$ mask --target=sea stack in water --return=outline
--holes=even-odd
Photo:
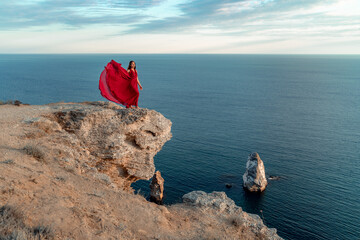
[[[246,171],[244,175],[243,176],[243,185],[246,190],[253,192],[259,192],[264,191],[267,185],[267,180],[265,176],[265,170],[263,162],[260,158],[259,154],[255,152],[251,154],[250,154],[247,161],[246,166]]]
[[[156,171],[154,175],[150,184],[150,200],[158,204],[161,204],[162,202],[164,187],[164,180],[161,175],[160,171]]]

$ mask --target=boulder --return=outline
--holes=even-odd
[[[209,193],[200,190],[195,191],[183,195],[182,199],[184,204],[192,208],[196,212],[201,212],[201,216],[209,217],[206,219],[199,219],[200,222],[204,222],[209,221],[209,218],[213,219],[217,219],[222,222],[226,222],[236,229],[240,230],[241,233],[238,232],[236,237],[229,236],[227,231],[223,236],[219,236],[214,238],[196,238],[199,239],[258,239],[279,240],[283,239],[277,235],[277,230],[274,228],[269,228],[265,226],[263,221],[259,215],[244,212],[241,207],[235,204],[234,200],[228,197],[225,192],[214,191]]]
[[[160,171],[156,171],[152,178],[152,180],[150,184],[150,201],[160,204],[162,203],[164,188],[164,180],[161,175]]]
[[[236,210],[241,212],[242,211],[241,207],[237,206],[233,200],[227,197],[226,193],[224,192],[214,191],[210,193],[207,193],[203,191],[199,190],[195,191],[193,191],[183,195],[182,199],[184,203],[198,207],[208,209],[206,208],[211,208],[215,209],[220,212],[225,212],[232,213],[236,211]]]
[[[267,180],[265,174],[265,170],[263,162],[260,158],[259,154],[255,152],[251,154],[250,154],[247,161],[246,166],[246,171],[243,176],[243,185],[246,190],[253,192],[259,192],[264,191],[267,185]]]

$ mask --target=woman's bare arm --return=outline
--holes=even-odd
[[[137,82],[139,85],[141,90],[142,90],[142,86],[137,76]]]

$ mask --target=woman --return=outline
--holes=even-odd
[[[131,104],[136,106],[137,109],[138,107],[138,101],[139,93],[137,85],[139,85],[141,91],[142,89],[142,87],[139,81],[137,72],[136,67],[136,65],[134,61],[130,61],[128,66],[127,71],[132,80],[131,81],[132,87],[137,90],[137,95],[135,96],[134,97],[133,101],[130,101],[135,103],[137,104]],[[130,108],[132,108],[131,106],[130,104]],[[136,78],[136,82],[135,80]]]
[[[143,89],[138,78],[135,61],[130,61],[127,71],[120,64],[113,60],[111,60],[107,65],[103,71],[100,76],[99,85],[99,89],[102,96],[109,100],[126,106],[126,108],[132,108],[133,104],[138,109],[138,101],[139,95],[138,84],[141,90]]]

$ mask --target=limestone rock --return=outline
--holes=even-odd
[[[246,166],[246,171],[243,176],[243,184],[244,188],[252,192],[259,192],[264,191],[267,185],[267,180],[265,174],[265,170],[263,162],[260,158],[259,154],[255,152],[251,154],[250,154],[247,161]]]
[[[235,202],[231,199],[227,197],[226,193],[224,192],[213,191],[212,193],[207,193],[203,191],[193,191],[186,194],[182,197],[183,202],[191,205],[203,208],[214,208],[221,212],[227,211],[228,212],[233,212],[236,210],[242,210],[241,207],[236,206]]]
[[[153,157],[171,137],[171,122],[158,112],[147,109],[127,109],[110,102],[84,102],[82,103],[52,103],[44,105],[0,105],[0,144],[0,209],[9,203],[19,214],[3,215],[5,226],[11,227],[4,237],[19,236],[23,239],[34,239],[34,229],[44,237],[42,229],[50,229],[57,239],[120,239],[162,239],[222,239],[226,240],[241,239],[279,239],[275,229],[267,228],[258,215],[247,214],[222,192],[207,193],[200,191],[184,195],[184,202],[170,205],[158,205],[150,203],[141,195],[131,193],[130,184],[138,179],[150,179],[154,174],[154,164]],[[35,155],[23,150],[27,145],[44,157],[42,161],[36,160]],[[29,230],[29,236],[21,236],[15,232]]]
[[[162,203],[164,188],[164,180],[161,175],[160,171],[156,171],[154,175],[150,184],[150,200],[155,202],[156,203],[160,204]]]
[[[89,169],[94,169],[98,172],[109,176],[109,182],[112,182],[120,188],[132,191],[130,184],[140,179],[148,180],[153,176],[155,169],[153,157],[159,152],[164,144],[171,139],[171,121],[156,111],[144,108],[134,109],[126,109],[114,103],[98,101],[99,102],[67,103],[55,103],[39,106],[33,106],[46,113],[31,119],[27,118],[23,121],[39,130],[27,133],[27,137],[36,138],[44,138],[44,145],[49,147],[50,154],[60,160],[71,159],[65,162],[77,171],[89,173]],[[100,176],[92,171],[90,175]]]
[[[282,178],[280,176],[276,176],[270,175],[269,178],[269,180],[278,180]]]
[[[193,191],[186,194],[182,196],[183,204],[192,206],[196,209],[199,209],[207,215],[212,215],[220,219],[223,218],[230,220],[234,226],[242,227],[251,233],[260,234],[261,232],[262,238],[255,238],[258,239],[281,240],[282,238],[277,235],[277,230],[274,228],[269,228],[265,226],[262,220],[259,215],[247,213],[243,211],[241,207],[237,206],[233,200],[228,197],[225,192],[214,191],[210,193],[207,193],[203,191]],[[220,238],[223,239],[233,239],[231,238]],[[249,239],[254,239],[250,237]]]

